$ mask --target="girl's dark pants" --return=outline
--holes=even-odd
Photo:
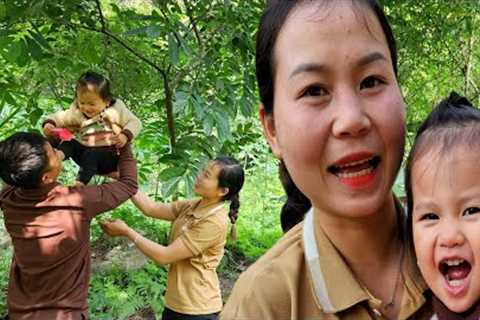
[[[219,315],[219,312],[210,314],[200,315],[190,315],[186,314],[178,313],[166,307],[165,307],[163,312],[162,315],[162,320],[217,320]]]
[[[80,168],[79,174],[77,179],[86,185],[95,174],[107,174],[117,170],[118,162],[118,155],[115,147],[86,147],[76,140],[71,140],[69,141],[63,141],[53,146],[62,151],[65,155],[65,160],[71,158]]]

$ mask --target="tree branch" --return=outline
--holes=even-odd
[[[202,40],[195,21],[192,14],[192,11],[187,2],[188,1],[182,0],[183,3],[186,9],[187,15],[189,19],[196,38],[200,48],[203,48]]]
[[[78,27],[95,32],[104,34],[116,41],[119,44],[138,58],[159,72],[162,76],[166,76],[166,74],[164,70],[156,64],[141,54],[139,53],[124,41],[114,34],[107,30],[100,30],[87,26],[81,25],[77,25],[69,23],[69,25],[73,26],[74,27]]]
[[[102,31],[106,31],[107,29],[103,13],[101,7],[100,0],[95,0],[98,11],[99,14],[102,27]]]
[[[114,40],[128,51],[147,64],[159,72],[163,79],[164,84],[165,96],[166,94],[165,104],[167,115],[167,122],[171,148],[174,149],[176,145],[176,141],[175,124],[173,113],[173,96],[172,91],[169,84],[167,73],[159,66],[138,52],[129,45],[123,40],[117,36],[106,29],[102,30],[83,25],[78,25],[70,23],[66,23],[73,27],[79,27],[91,31],[104,34]]]

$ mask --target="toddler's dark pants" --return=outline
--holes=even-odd
[[[118,161],[118,155],[115,147],[88,147],[73,139],[69,141],[63,141],[53,146],[62,151],[65,155],[65,159],[71,158],[80,168],[79,174],[77,179],[84,184],[87,185],[88,183],[95,174],[106,174],[117,171]]]

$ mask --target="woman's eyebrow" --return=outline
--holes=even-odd
[[[374,52],[367,54],[367,55],[360,58],[356,63],[357,67],[363,67],[376,61],[380,60],[387,61],[386,57],[381,53],[379,52]]]
[[[290,75],[289,78],[290,79],[301,73],[326,73],[331,69],[327,65],[318,63],[304,63],[297,66]],[[382,53],[378,52],[372,52],[360,58],[355,64],[358,67],[363,67],[376,61],[380,60],[387,61],[386,57]]]
[[[329,67],[323,64],[313,63],[304,63],[297,66],[290,75],[289,78],[290,79],[297,75],[301,73],[323,73],[328,71]]]

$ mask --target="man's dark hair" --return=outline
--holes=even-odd
[[[45,137],[37,133],[18,132],[8,138],[0,143],[0,177],[6,184],[27,189],[35,188],[40,185],[42,175],[48,167],[48,157],[45,147],[48,142]]]

